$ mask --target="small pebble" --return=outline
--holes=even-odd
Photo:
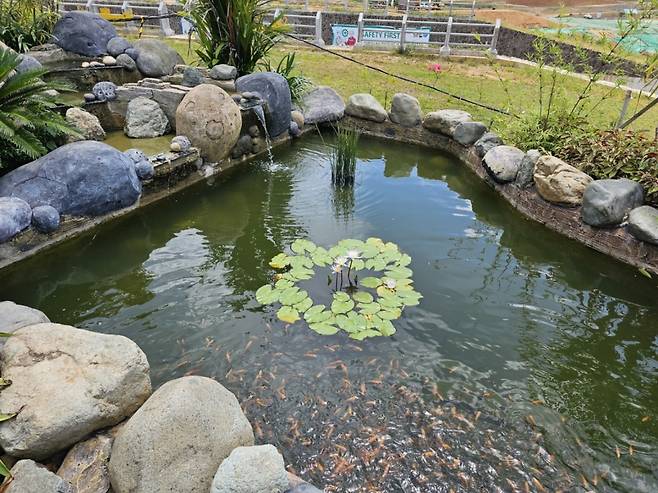
[[[117,60],[113,57],[109,55],[104,57],[103,57],[102,61],[103,65],[108,66],[113,66],[117,64]]]

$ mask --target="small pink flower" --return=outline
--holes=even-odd
[[[433,63],[435,64],[431,64],[428,66],[428,70],[432,71],[436,74],[439,74],[441,71],[441,65],[437,63]]]

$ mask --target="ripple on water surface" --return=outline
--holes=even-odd
[[[275,165],[258,161],[227,178],[197,185],[33,259],[0,273],[3,297],[44,310],[52,320],[133,338],[148,355],[155,385],[182,375],[199,374],[214,377],[236,393],[253,425],[258,442],[277,444],[293,471],[331,491],[369,492],[574,491],[657,491],[658,437],[657,289],[656,282],[522,218],[457,161],[434,152],[362,138],[354,188],[333,191],[327,144],[312,137],[275,153]],[[416,289],[424,295],[421,306],[406,308],[393,337],[353,343],[341,335],[321,338],[300,323],[287,327],[276,319],[274,307],[258,307],[253,292],[270,279],[269,259],[301,236],[327,247],[344,238],[367,238],[371,235],[395,242],[411,257]]]

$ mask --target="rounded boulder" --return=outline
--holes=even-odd
[[[54,207],[47,205],[35,207],[32,211],[32,224],[39,232],[46,233],[51,233],[58,229],[60,224],[60,215]]]
[[[176,129],[178,134],[187,136],[194,146],[199,149],[203,158],[212,162],[219,162],[227,156],[238,141],[242,124],[240,109],[231,97],[222,89],[213,85],[202,84],[190,90],[181,102],[176,111]]]
[[[208,493],[219,464],[237,447],[253,445],[254,439],[253,432],[234,395],[216,381],[205,377],[191,376],[169,381],[158,389],[126,423],[119,432],[113,445],[109,466],[112,488],[117,493],[149,493],[159,491],[195,493]]]
[[[70,11],[63,14],[59,20],[55,25],[53,31],[53,39],[56,44],[66,51],[89,57],[97,57],[107,53],[107,45],[110,40],[117,36],[116,30],[111,23],[96,14],[79,11]]]
[[[137,51],[138,55],[136,60],[138,69],[144,76],[157,78],[174,73],[174,67],[179,64],[183,64],[184,62],[181,56],[172,48],[162,41],[154,39],[143,39],[135,43],[134,47]],[[131,52],[126,51],[131,57]]]
[[[24,200],[18,197],[4,196],[0,198],[0,243],[7,241],[25,229],[30,226],[32,212],[29,204]],[[2,189],[0,186],[0,195],[12,195],[12,189]]]

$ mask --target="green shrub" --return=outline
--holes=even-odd
[[[583,132],[575,135],[564,134],[562,142],[555,146],[553,153],[558,157],[575,166],[597,179],[620,178],[628,178],[638,182],[642,185],[645,191],[647,201],[658,205],[658,141],[649,139],[637,132],[625,130],[613,130],[611,131],[595,131],[587,133]]]
[[[60,84],[44,82],[41,77],[46,71],[42,69],[16,74],[15,69],[20,63],[17,55],[9,50],[0,48],[0,169],[4,172],[37,158],[56,148],[65,135],[79,135],[56,110],[57,102],[54,98],[46,96],[44,92],[49,90],[70,91],[68,87]]]
[[[280,73],[287,81],[290,89],[291,97],[294,102],[300,101],[304,94],[308,91],[311,86],[311,80],[300,74],[293,74],[295,67],[295,53],[288,53],[281,59],[276,67],[273,66],[268,58],[262,65],[265,71]]]
[[[0,0],[0,40],[13,49],[19,52],[25,52],[34,46],[46,43],[50,40],[53,28],[59,16],[58,16],[54,2],[33,0]]]
[[[276,43],[280,35],[285,31],[285,27],[281,22],[281,17],[274,19],[270,25],[264,21],[267,14],[266,6],[271,0],[198,0],[190,14],[200,46],[196,51],[202,62],[211,67],[217,64],[229,64],[236,67],[240,75],[251,73],[259,62],[263,60]]]

